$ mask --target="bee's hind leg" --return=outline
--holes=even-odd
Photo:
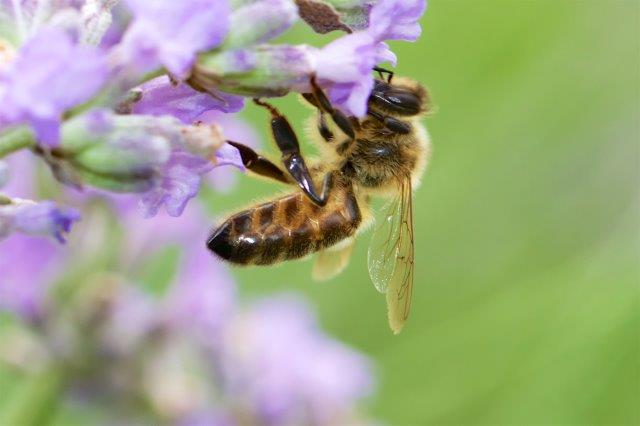
[[[253,99],[256,104],[265,108],[271,113],[271,128],[273,136],[278,147],[282,154],[282,161],[289,174],[307,196],[317,205],[322,206],[326,205],[332,186],[333,180],[333,176],[330,171],[324,178],[322,195],[318,194],[312,178],[301,153],[298,139],[293,129],[285,117],[274,107],[270,104],[258,99]]]
[[[281,169],[268,159],[255,152],[252,148],[237,142],[231,141],[227,141],[227,143],[234,147],[239,151],[243,164],[247,169],[256,174],[265,177],[287,184],[294,184],[293,180]]]

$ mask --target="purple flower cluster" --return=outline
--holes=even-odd
[[[328,92],[334,103],[351,115],[365,115],[367,100],[373,84],[372,68],[380,62],[397,60],[384,41],[391,40],[414,40],[421,34],[418,20],[426,8],[425,0],[359,0],[348,2],[329,0],[263,0],[241,1],[213,0],[124,0],[49,1],[45,0],[3,0],[0,4],[0,152],[0,158],[21,148],[30,148],[44,160],[59,181],[77,189],[89,186],[116,192],[140,192],[144,213],[151,217],[163,208],[173,217],[182,214],[188,201],[197,194],[203,177],[218,166],[232,164],[241,167],[239,156],[225,141],[222,132],[209,145],[216,149],[190,150],[180,134],[191,134],[201,115],[213,110],[231,114],[244,108],[243,96],[281,96],[290,91],[307,91],[313,75]],[[300,45],[267,44],[294,24],[300,18],[320,33],[338,30],[348,33],[323,47]],[[96,121],[96,109],[137,118],[126,125],[133,136],[122,131],[121,118],[111,117],[88,148],[82,140],[89,132],[77,123]],[[61,230],[78,218],[67,210],[46,205],[39,212],[50,211],[50,220],[60,225],[48,227],[59,240]],[[23,231],[14,220],[2,219],[4,232]],[[177,119],[166,133],[145,131],[156,128],[167,128],[167,116]],[[13,206],[14,215],[26,215],[28,208]],[[168,144],[168,155],[157,147]],[[151,147],[158,155],[148,158]]]
[[[325,15],[334,13],[338,24],[332,21],[330,29],[345,29],[350,33],[320,48],[304,45],[268,45],[260,44],[241,48],[207,52],[193,72],[192,80],[204,87],[221,87],[230,92],[254,96],[272,96],[292,91],[309,92],[309,76],[315,75],[321,85],[327,90],[332,101],[351,115],[362,116],[366,113],[367,100],[373,86],[372,68],[377,64],[387,61],[395,65],[397,60],[386,44],[385,40],[398,40],[415,41],[422,31],[418,22],[426,7],[425,0],[381,0],[377,2],[363,1],[351,8],[357,10],[366,24],[361,23],[351,28],[340,20],[339,8],[335,8],[330,2],[297,2],[308,5],[300,11],[305,13],[302,18],[311,22],[314,29],[320,32],[325,28],[315,15],[323,15],[325,20],[330,19]],[[245,25],[265,27],[260,25],[261,15],[247,15]],[[283,27],[277,27],[271,33],[279,33]]]
[[[61,368],[66,380],[60,387],[46,386],[47,391],[56,393],[60,404],[97,410],[108,400],[112,409],[104,421],[111,423],[206,425],[265,424],[360,424],[365,421],[358,404],[373,391],[370,362],[362,355],[326,335],[318,326],[306,303],[296,295],[277,296],[239,305],[232,280],[220,264],[212,259],[203,246],[191,244],[207,221],[198,208],[186,210],[183,223],[162,214],[154,222],[143,219],[125,204],[117,207],[123,228],[131,231],[118,243],[108,220],[80,224],[81,231],[71,236],[64,255],[49,242],[30,254],[46,276],[29,271],[19,259],[32,241],[19,235],[9,240],[12,252],[0,258],[0,310],[11,310],[23,320],[6,335],[0,326],[0,359],[26,372]],[[171,246],[182,248],[174,271],[168,279],[167,290],[158,291],[152,296],[140,290],[139,266]],[[78,275],[77,270],[101,257],[106,247],[117,248],[120,268],[94,267],[88,272]],[[32,415],[40,409],[52,411],[49,405],[39,407],[36,402],[24,415]],[[84,244],[77,236],[93,233],[93,245]],[[64,286],[65,300],[53,297],[59,287]],[[67,278],[56,285],[63,273]]]

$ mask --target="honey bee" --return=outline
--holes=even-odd
[[[379,68],[373,68],[379,73],[368,101],[368,112],[364,118],[348,117],[332,106],[313,78],[311,82],[312,92],[303,94],[304,99],[318,110],[310,133],[323,155],[307,166],[299,148],[298,139],[287,121],[276,108],[258,99],[253,100],[270,111],[273,137],[281,152],[286,171],[246,146],[229,140],[239,151],[248,171],[285,183],[299,186],[298,190],[232,215],[213,231],[207,242],[207,247],[223,260],[239,265],[269,265],[318,253],[312,273],[316,279],[328,279],[340,273],[347,265],[355,238],[375,220],[369,204],[373,195],[390,199],[374,231],[368,253],[368,269],[375,287],[386,296],[390,328],[395,333],[400,332],[409,314],[414,280],[414,243],[412,195],[425,169],[430,150],[429,138],[420,120],[429,107],[427,90],[415,81],[404,78],[395,78],[392,72]],[[321,184],[322,194],[315,189]]]

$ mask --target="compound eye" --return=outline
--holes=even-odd
[[[410,92],[402,90],[393,89],[385,92],[383,95],[386,101],[390,104],[389,106],[393,105],[392,109],[396,109],[398,113],[413,114],[419,114],[421,107],[421,101],[416,95]]]
[[[378,84],[372,93],[370,99],[373,103],[400,115],[405,115],[409,116],[418,114],[421,110],[421,99],[413,93],[406,90],[389,87],[390,86],[384,87]]]

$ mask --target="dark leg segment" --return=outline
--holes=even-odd
[[[406,134],[410,133],[411,129],[410,125],[404,122],[393,117],[387,116],[371,110],[367,114],[384,124],[387,129],[394,133],[401,134]]]
[[[348,117],[343,113],[332,106],[329,100],[317,83],[315,77],[311,77],[310,83],[312,88],[312,94],[304,94],[303,96],[314,105],[320,109],[321,111],[329,114],[336,125],[348,136],[353,140],[355,137],[355,133],[352,125]]]
[[[394,72],[381,67],[374,67],[373,70],[379,73],[380,78],[384,80],[384,74],[388,74],[386,79],[387,83],[391,83],[392,80],[394,76]]]
[[[318,129],[319,133],[324,140],[329,143],[334,141],[334,134],[329,128],[326,122],[325,116],[323,112],[319,110],[318,121]]]
[[[271,123],[271,127],[274,138],[277,145],[282,154],[282,160],[287,170],[303,191],[313,202],[320,206],[324,206],[328,200],[332,180],[330,172],[325,177],[322,195],[319,195],[315,188],[314,184],[300,151],[299,143],[296,135],[286,118],[280,114],[276,108],[269,104],[258,99],[254,99],[255,103],[269,110],[272,116]]]
[[[292,183],[291,179],[277,166],[271,162],[271,161],[255,152],[253,149],[245,145],[232,141],[228,141],[226,142],[238,149],[244,166],[249,170],[261,176],[267,177],[283,183],[290,184]]]
[[[312,93],[303,93],[302,96],[312,105],[318,108],[318,123],[317,125],[318,131],[321,136],[326,142],[330,143],[334,141],[334,134],[327,125],[325,113],[324,113],[315,97]]]

